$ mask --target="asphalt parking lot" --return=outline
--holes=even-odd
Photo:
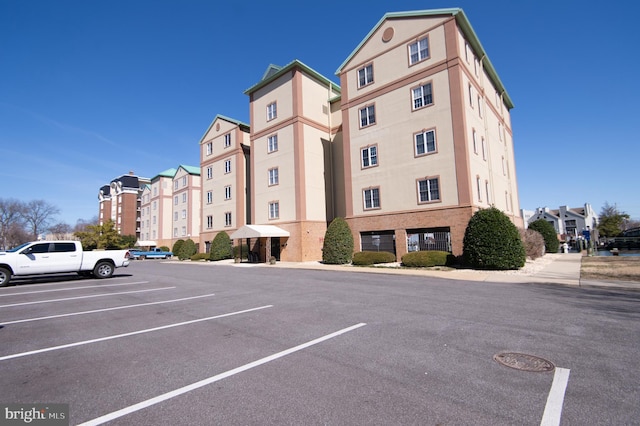
[[[84,279],[71,275],[13,281],[13,286],[0,289],[0,403],[69,403],[71,424],[174,425],[291,424],[368,425],[418,425],[635,424],[640,416],[640,361],[640,293],[615,290],[570,288],[561,286],[457,281],[412,276],[271,268],[267,265],[244,267],[206,263],[194,264],[145,260],[133,262],[109,280]],[[507,352],[533,355],[554,363],[555,370],[543,372],[524,371],[497,363],[493,356]]]

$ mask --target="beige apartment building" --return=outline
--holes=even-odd
[[[334,185],[336,176],[340,176],[341,161],[340,108],[340,90],[337,85],[301,62],[296,60],[283,67],[271,65],[259,82],[245,91],[250,98],[251,143],[250,172],[251,224],[266,225],[272,229],[262,227],[256,238],[250,241],[250,249],[263,261],[272,256],[282,261],[301,261],[321,259],[323,240],[328,224],[343,207],[343,192]]]
[[[141,199],[140,235],[139,242],[140,246],[158,247],[165,246],[172,247],[172,234],[171,221],[173,205],[173,179],[177,170],[173,167],[160,173],[152,178],[150,184],[145,186],[142,192]]]
[[[338,68],[340,87],[297,59],[283,67],[270,65],[260,81],[245,91],[250,99],[250,125],[218,115],[200,141],[202,174],[207,176],[203,189],[203,240],[210,241],[220,230],[228,231],[236,243],[246,240],[257,259],[263,262],[272,256],[285,261],[321,260],[323,240],[328,224],[336,217],[345,217],[353,233],[356,250],[385,250],[400,256],[415,250],[444,250],[460,255],[467,222],[478,209],[494,206],[505,212],[517,226],[521,227],[510,112],[514,105],[462,9],[444,9],[386,14]]]
[[[357,250],[382,250],[394,252],[399,258],[408,251],[439,249],[461,254],[463,236],[469,220],[477,209],[495,206],[505,213],[521,228],[510,113],[513,104],[474,31],[461,8],[386,14],[338,68],[342,92],[342,116],[346,195],[346,218],[354,235]]]
[[[198,245],[200,240],[201,194],[201,183],[200,168],[192,166],[180,165],[177,169],[176,173],[173,179],[173,220],[172,224],[173,234],[173,243],[179,239],[191,239]]]
[[[234,231],[240,226],[250,223],[250,199],[247,195],[249,180],[249,161],[250,137],[249,125],[221,115],[217,115],[212,122],[200,141],[200,152],[202,187],[201,194],[201,213],[200,252],[209,252],[211,242],[218,232],[224,231],[230,233]]]

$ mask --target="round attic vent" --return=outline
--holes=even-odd
[[[393,27],[389,27],[385,29],[382,36],[382,41],[386,43],[387,42],[388,42],[393,38],[394,34],[394,29]]]

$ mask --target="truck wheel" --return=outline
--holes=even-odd
[[[110,262],[106,261],[99,261],[96,265],[93,271],[94,276],[101,279],[104,278],[108,278],[112,277],[115,268]]]
[[[141,255],[140,258],[141,260],[145,260],[146,258],[146,256],[145,255]]]
[[[11,278],[11,271],[5,268],[0,268],[0,287],[3,287],[8,286],[9,283]]]

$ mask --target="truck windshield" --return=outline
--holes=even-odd
[[[27,242],[20,245],[11,249],[7,250],[7,252],[16,252],[20,250],[31,243]]]

